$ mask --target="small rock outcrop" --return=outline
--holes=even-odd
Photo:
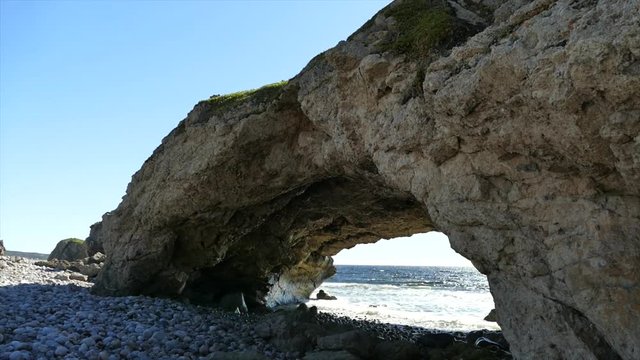
[[[495,309],[492,309],[487,315],[484,319],[486,321],[493,322],[497,322],[497,317]]]
[[[328,294],[323,290],[319,290],[319,291],[317,294],[317,299],[320,300],[337,300],[337,298]]]
[[[448,235],[452,245],[488,277],[499,323],[517,359],[637,359],[640,355],[640,197],[640,17],[638,1],[612,0],[463,1],[399,0],[390,4],[348,39],[313,59],[295,78],[252,91],[215,97],[199,102],[158,147],[133,178],[120,205],[92,227],[91,240],[109,256],[93,287],[95,293],[115,295],[141,294],[179,296],[216,300],[229,293],[242,292],[249,308],[298,298],[320,283],[326,258],[357,244],[437,229]]]
[[[55,260],[74,261],[81,260],[88,257],[87,247],[84,241],[80,239],[73,238],[70,238],[59,241],[54,249],[50,254],[48,258],[49,261]]]
[[[90,235],[85,239],[85,243],[87,247],[88,254],[91,256],[97,253],[105,254],[104,248],[100,239],[98,235],[101,230],[102,222],[97,222],[90,227]]]
[[[0,240],[0,256],[4,256],[6,251],[3,240]]]
[[[106,258],[103,253],[95,253],[93,256],[73,261],[54,259],[43,261],[37,261],[35,265],[48,267],[59,270],[76,272],[86,277],[85,280],[91,280],[96,277],[102,268],[103,265]]]

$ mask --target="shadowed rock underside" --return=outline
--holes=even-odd
[[[471,260],[489,279],[499,321],[517,359],[634,359],[640,357],[640,168],[640,10],[638,1],[433,1],[407,0],[391,3],[350,38],[316,57],[294,79],[250,92],[202,101],[180,122],[133,177],[122,203],[92,228],[90,248],[104,248],[109,258],[93,290],[100,294],[143,294],[181,296],[205,302],[242,290],[250,307],[279,304],[303,298],[334,271],[329,257],[356,244],[436,229],[448,235],[453,248]]]

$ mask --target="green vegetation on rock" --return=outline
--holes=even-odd
[[[396,20],[398,29],[398,35],[394,40],[384,45],[382,50],[386,51],[390,50],[399,53],[403,53],[412,56],[426,56],[430,50],[439,45],[449,38],[453,31],[455,26],[453,16],[444,2],[436,1],[414,0],[407,0],[388,10],[386,15],[392,17]]]
[[[277,95],[282,87],[286,85],[289,81],[281,81],[276,83],[266,85],[257,89],[242,91],[224,95],[215,95],[209,98],[206,102],[216,107],[216,110],[222,111],[241,103],[250,100],[250,99],[258,103],[262,103],[274,99]]]
[[[85,241],[81,239],[75,238],[68,238],[61,241],[68,242],[79,244],[83,244]]]
[[[53,251],[48,256],[47,260],[52,260],[54,259],[72,261],[82,259],[88,256],[87,247],[85,241],[77,238],[68,238],[58,242],[55,247]]]

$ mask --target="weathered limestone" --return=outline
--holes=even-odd
[[[109,257],[94,290],[103,294],[155,294],[183,296],[211,302],[227,293],[242,292],[249,307],[297,298],[324,275],[313,263],[355,244],[435,229],[447,233],[454,248],[488,276],[499,322],[515,356],[521,359],[634,359],[640,357],[640,160],[640,10],[638,1],[487,1],[483,2],[395,1],[343,43],[313,59],[305,69],[286,84],[200,102],[168,136],[134,176],[120,205],[92,229],[92,241],[103,247]],[[409,41],[401,7],[428,4],[424,19],[455,13],[458,17],[424,27],[430,30]]]
[[[270,282],[272,284],[265,298],[265,302],[268,307],[273,307],[286,304],[298,303],[308,299],[311,293],[326,279],[335,274],[335,269],[333,266],[333,259],[329,256],[312,255],[295,266],[284,271],[280,274],[274,274]]]
[[[90,227],[90,234],[85,241],[87,247],[88,255],[92,256],[97,253],[101,253],[104,254],[104,249],[100,240],[97,234],[100,234],[102,222],[97,222]]]
[[[85,241],[78,239],[70,238],[59,241],[54,249],[48,257],[48,261],[55,260],[61,260],[72,261],[81,260],[88,257],[87,248]]]

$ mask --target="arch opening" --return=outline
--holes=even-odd
[[[175,232],[179,233],[173,264],[195,264],[191,258],[181,258],[181,254],[202,254],[211,245],[220,261],[199,267],[192,272],[181,295],[201,303],[214,303],[229,293],[242,292],[249,308],[254,310],[302,302],[314,297],[320,288],[339,298],[335,303],[311,303],[323,310],[358,317],[367,317],[381,321],[449,330],[468,330],[476,328],[498,329],[497,325],[482,320],[493,307],[493,300],[489,291],[486,278],[475,269],[470,262],[451,250],[447,237],[441,233],[434,238],[433,226],[425,207],[410,194],[391,189],[373,177],[358,176],[329,178],[286,193],[271,201],[279,207],[267,215],[259,226],[222,248],[223,235],[213,236],[210,222],[204,220],[201,226],[191,221]],[[458,269],[423,270],[414,280],[432,283],[407,287],[403,284],[395,284],[381,276],[382,284],[335,285],[339,283],[349,283],[350,279],[344,279],[344,265],[387,265],[393,268],[364,269],[406,276],[408,271],[392,267],[400,265],[465,266]],[[382,248],[382,256],[389,261],[381,261],[370,253],[359,262],[342,261],[345,252],[356,252],[363,248]],[[258,218],[251,215],[271,206],[262,204],[262,209],[243,209],[225,220],[236,229],[241,222]],[[385,287],[408,292],[385,304]],[[400,251],[390,251],[384,248],[417,241],[428,247],[399,246]],[[343,286],[343,290],[364,294],[359,298],[334,290],[333,286]],[[453,288],[433,287],[436,281],[454,283]],[[427,254],[437,254],[443,262],[427,262]],[[204,244],[202,250],[194,251],[190,247]],[[418,255],[407,260],[407,254]]]
[[[472,263],[450,247],[448,238],[444,233],[432,231],[428,233],[420,233],[407,237],[380,240],[374,243],[357,245],[353,248],[343,250],[334,257],[336,272],[312,293],[308,306],[316,306],[319,310],[337,315],[403,325],[417,326],[445,331],[466,331],[483,329],[496,330],[501,329],[495,321],[486,321],[485,317],[495,307],[486,276],[473,267]],[[331,296],[335,296],[336,300],[317,299],[320,290]]]
[[[212,226],[211,217],[204,214],[180,225],[174,231],[177,235],[172,263],[175,268],[182,269],[193,265],[181,295],[203,303],[212,302],[230,292],[241,292],[245,294],[249,307],[274,306],[306,300],[314,289],[335,272],[331,257],[341,250],[358,244],[374,242],[383,237],[397,237],[430,230],[432,226],[425,208],[409,194],[391,189],[378,181],[359,176],[329,178],[285,193],[269,202],[237,211],[223,220],[234,233],[221,231],[220,221]],[[259,224],[242,234],[237,231],[254,222]]]

